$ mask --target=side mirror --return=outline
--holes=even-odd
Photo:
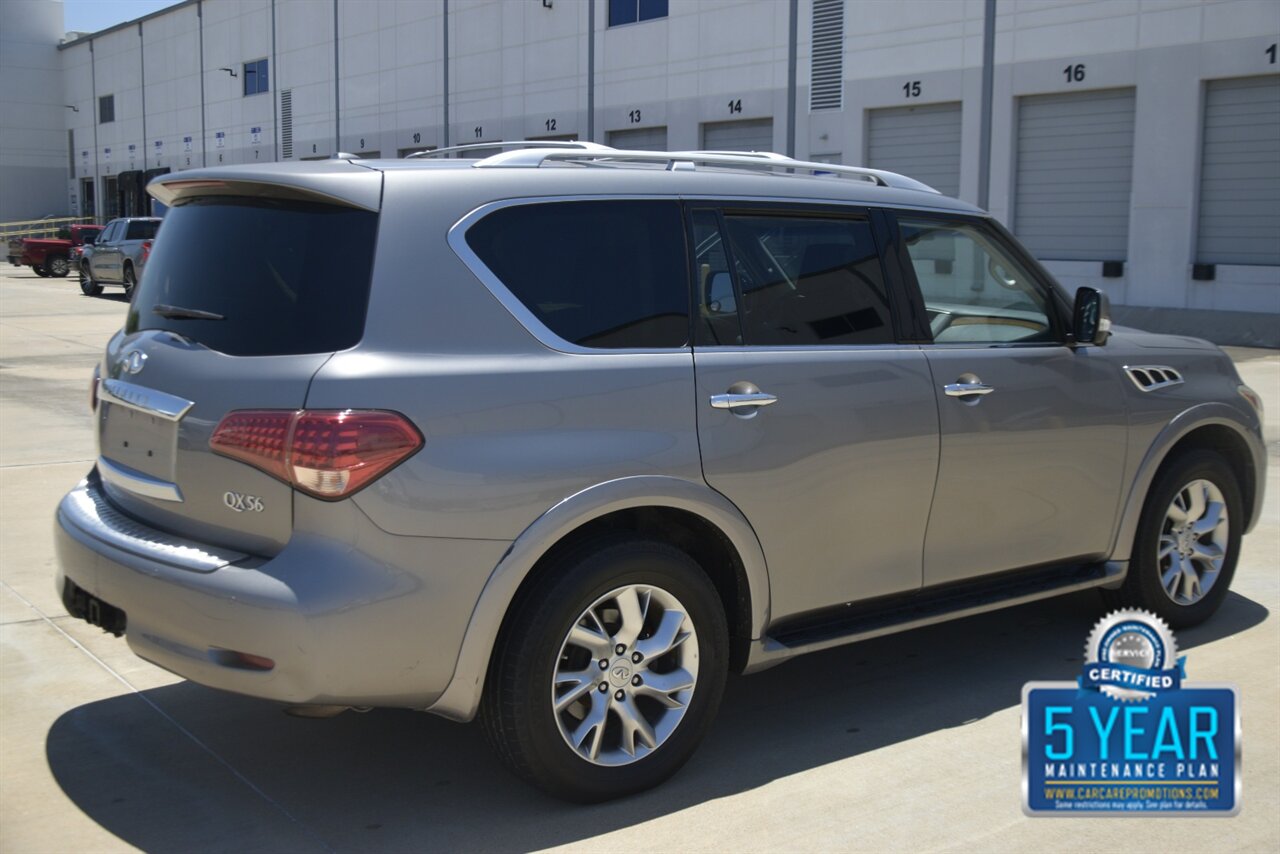
[[[1074,308],[1072,328],[1074,340],[1079,344],[1088,343],[1101,346],[1105,344],[1110,334],[1111,326],[1109,298],[1101,291],[1088,286],[1077,289]]]

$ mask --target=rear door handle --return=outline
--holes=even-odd
[[[988,394],[994,391],[994,387],[978,382],[959,382],[945,385],[944,389],[947,396],[956,397],[981,396]]]
[[[742,408],[767,406],[777,402],[778,398],[774,395],[761,392],[735,393],[717,394],[710,397],[710,403],[713,408],[732,410]]]

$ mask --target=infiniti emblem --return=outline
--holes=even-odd
[[[145,365],[147,355],[141,351],[137,350],[132,350],[123,357],[122,364],[125,371],[131,374],[136,374],[140,372]]]

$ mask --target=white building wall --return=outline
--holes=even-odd
[[[176,7],[136,25],[93,37],[97,94],[117,94],[115,126],[100,125],[91,163],[76,162],[80,175],[119,172],[130,142],[141,143],[140,41],[146,50],[148,152],[160,138],[163,156],[146,164],[186,168],[182,136],[195,136],[190,165],[261,161],[277,157],[279,94],[292,91],[294,157],[325,156],[336,150],[394,155],[403,149],[542,136],[588,136],[588,0],[555,0],[550,9],[537,0],[449,0],[449,128],[445,128],[444,0],[339,0],[316,0],[206,0]],[[1280,72],[1265,50],[1280,39],[1280,4],[1272,0],[998,0],[988,209],[1003,222],[1013,223],[1019,99],[1025,96],[1125,87],[1135,89],[1135,147],[1127,254],[1120,278],[1102,278],[1103,259],[1045,262],[1066,286],[1101,285],[1115,302],[1149,309],[1280,313],[1280,268],[1218,265],[1213,281],[1193,281],[1203,89],[1209,79]],[[668,149],[698,148],[704,123],[771,118],[774,150],[787,150],[788,5],[784,0],[671,0],[667,18],[609,28],[607,0],[595,0],[594,140],[603,142],[611,131],[666,127]],[[873,109],[954,102],[961,103],[960,198],[978,201],[984,0],[846,0],[843,109],[811,113],[807,107],[811,0],[798,0],[796,155],[861,165],[867,158],[867,113]],[[62,51],[67,103],[88,104],[88,40]],[[271,92],[245,98],[241,81],[216,70],[270,57]],[[85,109],[63,116],[84,151]],[[204,86],[206,133],[198,135],[201,78]],[[249,142],[253,127],[262,127],[259,145]],[[1064,70],[1084,65],[1082,81]],[[205,54],[198,69],[201,23]]]
[[[62,4],[38,0],[3,0],[0,4],[0,94],[0,221],[19,221],[68,212],[67,180],[69,176],[68,119],[62,114],[73,112],[64,106],[60,73],[61,64],[56,45],[62,34]]]

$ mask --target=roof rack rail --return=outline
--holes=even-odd
[[[471,165],[477,168],[537,168],[548,162],[572,162],[588,165],[606,166],[631,162],[663,164],[670,171],[696,170],[698,166],[754,169],[771,172],[806,173],[815,176],[847,176],[885,187],[939,193],[936,189],[909,177],[883,170],[798,160],[773,152],[682,151],[670,152],[621,150],[601,146],[583,150],[569,150],[541,146],[498,153],[482,159]]]
[[[587,141],[549,140],[543,141],[523,140],[521,141],[507,141],[472,143],[416,152],[406,155],[405,159],[416,158],[429,158],[447,154],[470,151],[499,149],[524,149],[533,148],[583,150],[588,151],[612,151],[616,150],[604,145]]]

